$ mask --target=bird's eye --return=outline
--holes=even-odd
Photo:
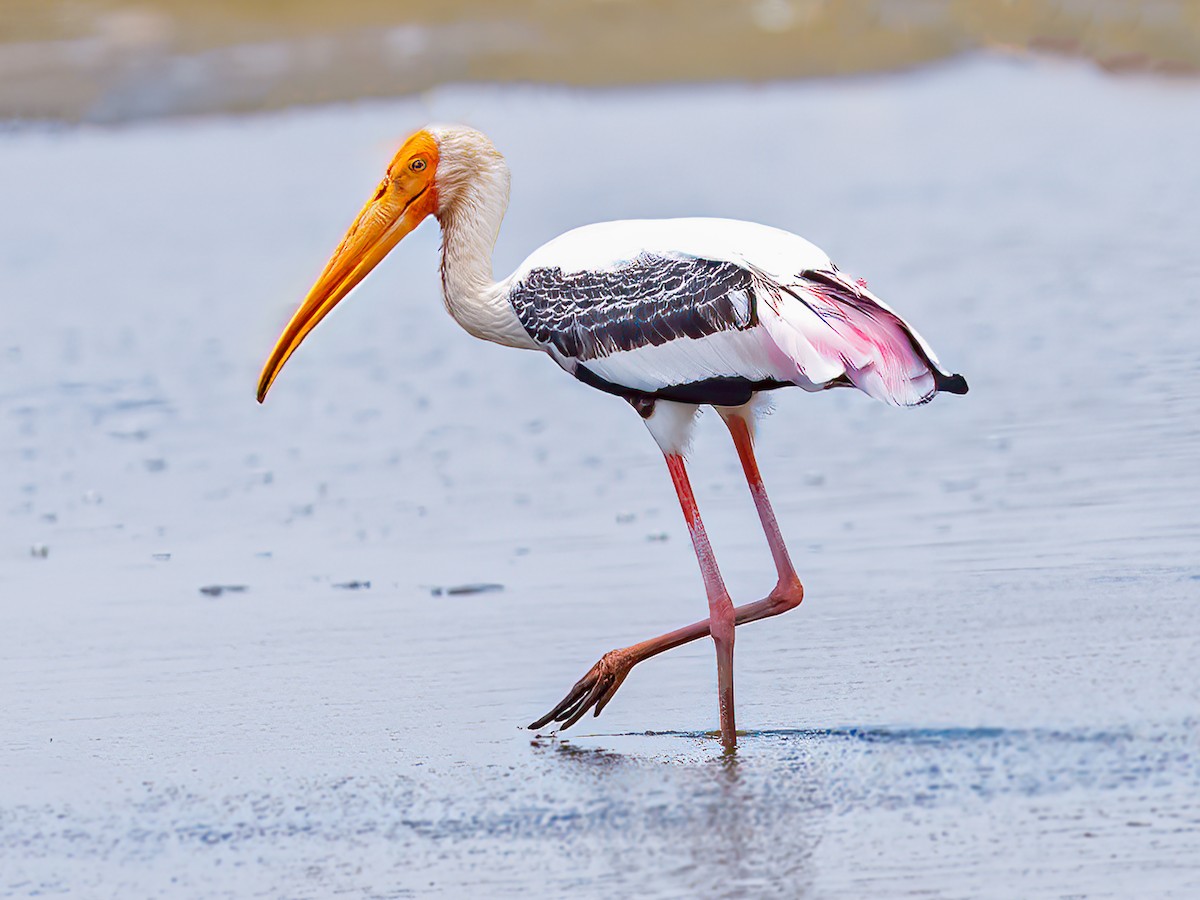
[[[410,169],[413,171],[423,171],[426,167],[426,162],[422,159],[417,158],[410,163]]]

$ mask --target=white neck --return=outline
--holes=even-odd
[[[451,172],[446,184],[446,197],[438,214],[442,230],[441,274],[445,304],[452,317],[469,333],[476,337],[503,345],[526,349],[536,349],[536,345],[522,327],[507,299],[507,284],[493,282],[491,257],[508,201],[509,178],[507,168],[497,153],[498,163],[476,167],[462,172]]]

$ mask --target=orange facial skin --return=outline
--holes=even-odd
[[[386,176],[348,230],[319,277],[279,338],[260,376],[256,398],[261,403],[285,363],[308,334],[402,239],[438,208],[436,178],[438,151],[436,140],[428,131],[420,130],[407,139],[389,165]]]

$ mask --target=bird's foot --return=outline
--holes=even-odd
[[[561,723],[560,729],[568,728],[577,722],[594,705],[594,715],[598,716],[615,694],[633,667],[635,661],[627,648],[608,652],[572,687],[565,698],[548,713],[529,725],[529,729],[539,729],[553,721]]]

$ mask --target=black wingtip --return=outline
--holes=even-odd
[[[935,370],[934,372],[936,388],[938,392],[945,392],[960,395],[967,394],[969,389],[966,379],[962,375],[958,374],[947,375]]]

